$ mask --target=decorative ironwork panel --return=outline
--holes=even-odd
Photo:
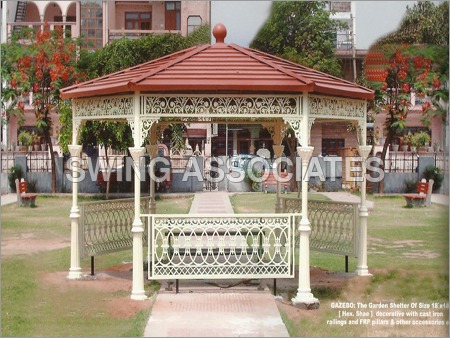
[[[134,199],[119,199],[115,200],[96,202],[80,203],[80,230],[84,240],[79,242],[84,244],[82,250],[82,257],[93,256],[98,254],[128,249],[132,249],[133,239],[131,230],[134,219]],[[148,213],[149,207],[149,197],[145,198],[141,198],[141,213]],[[147,245],[147,240],[148,236],[144,232],[143,239],[144,245]]]
[[[251,214],[242,214],[236,215],[224,214],[222,215],[146,215],[149,219],[149,251],[149,279],[186,279],[205,278],[209,279],[226,278],[294,278],[294,221],[299,216],[284,214],[259,215]]]
[[[295,119],[285,118],[284,121],[289,124],[294,132],[295,136],[299,143],[301,143],[302,125],[302,118],[298,119]]]
[[[142,113],[147,116],[169,117],[174,116],[194,116],[201,117],[226,116],[233,117],[244,116],[248,117],[281,116],[286,115],[290,116],[298,114],[297,105],[298,97],[288,96],[255,97],[225,96],[227,97],[215,96],[208,97],[202,96],[179,96],[175,97],[169,96],[145,96],[145,106]]]
[[[122,96],[120,97],[104,97],[84,99],[79,99],[73,100],[73,112],[75,117],[79,118],[83,117],[88,118],[107,118],[111,119],[116,118],[125,118],[134,115],[134,96]]]
[[[333,117],[355,119],[366,119],[366,100],[356,100],[341,98],[334,98],[319,96],[309,95],[309,113],[311,117]]]
[[[333,253],[350,256],[357,256],[357,240],[358,208],[358,203],[352,203],[329,201],[314,201],[308,200],[308,218],[311,225],[310,246],[313,250]],[[301,213],[301,207],[302,200],[298,198],[282,198],[283,210],[284,213]],[[296,233],[296,243],[298,244],[299,237]]]

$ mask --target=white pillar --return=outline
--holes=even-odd
[[[150,214],[155,214],[156,212],[155,190],[155,182],[152,177],[152,175],[150,175],[150,203],[149,210]],[[150,157],[151,160],[156,158],[158,151],[158,146],[157,144],[147,145],[147,152],[149,153]],[[152,162],[152,160],[150,163],[151,166],[150,169],[152,173],[154,172],[154,168]]]
[[[73,168],[72,173],[72,206],[70,211],[71,227],[71,253],[70,268],[69,273],[67,277],[69,279],[79,279],[82,277],[80,261],[80,248],[79,227],[80,211],[78,205],[78,190],[79,166],[81,159],[80,157],[82,149],[82,145],[69,145],[68,147],[71,155],[72,159],[71,158]]]
[[[314,147],[306,146],[297,147],[297,152],[302,161],[302,215],[298,230],[299,230],[300,241],[299,248],[299,267],[298,276],[299,284],[296,296],[292,300],[293,305],[296,306],[309,309],[318,308],[319,304],[319,300],[314,297],[311,291],[310,284],[310,259],[309,250],[310,252],[309,238],[311,230],[310,223],[308,217],[308,181],[307,168],[314,149]]]
[[[238,139],[238,130],[233,130],[233,155],[237,155],[238,153],[237,147]]]
[[[361,204],[359,210],[360,221],[359,234],[358,259],[357,265],[356,274],[360,276],[368,276],[372,275],[368,272],[367,257],[367,224],[368,212],[366,200],[366,165],[365,163],[372,148],[372,146],[362,145],[359,148],[359,153],[361,157],[362,167],[361,197]],[[363,141],[365,144],[365,137]]]
[[[277,179],[276,188],[276,196],[277,194],[275,208],[275,213],[280,213],[282,212],[281,199],[281,184],[279,180],[280,179]],[[282,157],[282,154],[284,150],[285,146],[281,145],[273,145],[274,154],[277,159]],[[281,164],[280,162],[277,166],[276,170],[279,176],[277,177],[281,176],[280,174],[281,168]]]
[[[255,154],[255,148],[256,150],[255,143],[255,139],[256,141],[259,137],[259,128],[251,127],[253,128],[249,128],[251,134],[250,145],[250,150],[249,148],[250,154]]]
[[[145,147],[134,147],[129,149],[131,156],[133,159],[135,171],[134,193],[135,203],[135,217],[132,225],[133,245],[133,274],[131,299],[138,300],[143,300],[147,298],[145,294],[144,285],[143,250],[143,241],[142,237],[144,232],[144,226],[140,217],[140,200],[141,202],[140,193],[141,195],[140,186],[141,182],[140,179],[141,175],[140,170],[140,161],[145,152]]]

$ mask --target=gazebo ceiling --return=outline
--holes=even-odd
[[[226,32],[225,26],[219,24],[214,28],[213,33],[216,39],[216,44],[193,47],[108,75],[62,89],[61,94],[62,99],[123,94],[133,92],[152,93],[169,92],[202,93],[213,92],[218,93],[222,92],[269,93],[312,93],[360,99],[373,99],[374,95],[372,90],[355,84],[260,51],[231,44],[224,43]]]

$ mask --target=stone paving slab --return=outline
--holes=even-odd
[[[229,194],[226,192],[201,192],[195,194],[189,213],[194,214],[218,214],[220,213],[225,214],[230,213],[230,214],[234,213],[231,203],[229,199]]]
[[[231,291],[213,292],[205,290],[183,291],[179,293],[162,291],[158,294],[155,304],[152,309],[150,318],[144,332],[144,337],[289,337],[287,330],[281,319],[274,298],[267,289],[263,291],[253,291],[249,289],[239,291],[235,290]]]
[[[11,193],[9,194],[5,194],[0,196],[1,203],[2,207],[4,205],[6,205],[18,202],[17,201],[17,196],[15,193]]]

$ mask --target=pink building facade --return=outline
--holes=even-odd
[[[91,50],[100,48],[116,39],[124,37],[132,39],[151,34],[180,33],[184,36],[203,25],[210,23],[210,1],[109,1],[91,0],[89,1],[2,1],[2,42],[7,41],[14,30],[19,30],[23,27],[42,28],[45,23],[49,23],[50,29],[62,25],[67,34],[74,38],[81,38],[83,47]],[[13,117],[6,123],[2,120],[2,148],[6,150],[16,150],[18,143],[17,137],[21,130],[36,131],[35,124],[35,116],[31,106],[26,102],[26,110],[23,122],[20,126],[17,118]],[[52,115],[53,129],[52,133],[57,146],[59,130],[59,121],[57,113]]]

